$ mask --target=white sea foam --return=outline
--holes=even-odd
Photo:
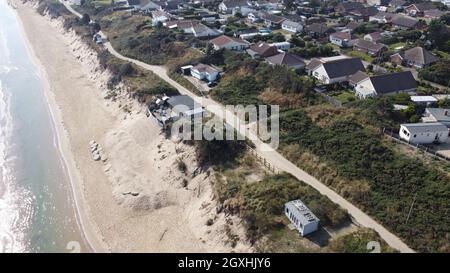
[[[22,252],[26,251],[27,247],[25,232],[30,223],[30,219],[33,212],[32,202],[33,202],[31,193],[27,190],[18,186],[15,180],[13,167],[14,157],[12,157],[8,146],[11,139],[12,125],[12,118],[10,110],[10,101],[7,96],[0,80],[0,220],[0,252]]]

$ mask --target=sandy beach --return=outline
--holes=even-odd
[[[64,32],[61,20],[51,20],[36,13],[32,7],[16,1],[17,12],[37,63],[41,68],[41,75],[44,79],[47,98],[58,134],[59,145],[70,177],[78,211],[78,217],[86,238],[94,252],[246,252],[253,250],[245,241],[244,231],[239,218],[217,213],[212,186],[212,173],[200,172],[196,162],[193,147],[171,141],[164,137],[159,126],[145,115],[144,106],[131,99],[123,88],[116,90],[115,100],[105,99],[106,83],[109,77],[108,72],[100,69],[95,53],[72,32]],[[94,161],[89,144],[94,139],[101,148],[103,160]],[[241,238],[240,242],[233,248],[229,242],[225,229]],[[183,160],[187,166],[187,172],[181,172],[177,167],[177,160]],[[213,219],[213,225],[205,225],[209,219]]]

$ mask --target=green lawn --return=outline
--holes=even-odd
[[[340,101],[344,104],[355,100],[355,96],[354,92],[346,90],[344,91],[338,91],[331,93],[330,92],[330,96]]]
[[[370,56],[365,53],[360,51],[352,50],[353,51],[349,51],[347,54],[353,57],[358,57],[365,61],[370,62],[372,62],[374,58]]]
[[[400,43],[396,43],[389,46],[389,49],[392,50],[398,50],[406,46],[406,43],[402,42],[398,42]]]

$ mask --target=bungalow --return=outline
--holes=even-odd
[[[421,17],[424,16],[424,12],[428,10],[436,9],[436,7],[433,3],[429,2],[423,2],[421,3],[415,3],[405,7],[404,9],[407,14],[411,16],[417,16]]]
[[[360,58],[342,58],[336,59],[334,58],[330,60],[324,60],[314,59],[306,66],[307,72],[318,80],[323,84],[330,84],[348,81],[350,76],[354,75],[357,71],[366,71]]]
[[[390,0],[367,0],[367,5],[372,6],[387,6],[389,4]]]
[[[404,61],[404,60],[401,54],[400,53],[396,53],[390,56],[390,62],[397,65],[402,65]]]
[[[410,71],[405,71],[401,72],[374,76],[368,77],[358,82],[354,88],[357,96],[361,99],[364,99],[368,97],[380,95],[384,95],[403,92],[411,93],[415,92],[417,87],[417,83]]]
[[[216,30],[210,28],[202,24],[198,23],[199,24],[194,24],[189,30],[195,37],[199,37],[202,38],[207,37],[211,37],[218,36],[220,33]]]
[[[274,46],[275,47],[279,50],[286,51],[291,47],[291,44],[289,42],[285,41],[283,42],[281,42],[271,43],[270,46]]]
[[[204,116],[207,112],[203,109],[201,105],[193,100],[190,96],[184,95],[172,96],[174,97],[163,96],[162,98],[158,98],[156,101],[149,105],[148,110],[149,115],[155,118],[159,125],[165,127],[169,122],[176,121],[182,118],[192,119],[192,118]]]
[[[417,29],[422,30],[427,26],[424,23],[414,18],[407,16],[406,16],[399,15],[392,18],[391,23],[395,28],[404,30],[413,29]]]
[[[277,48],[274,46],[272,46],[265,42],[261,41],[260,41],[255,44],[251,45],[249,49],[246,50],[249,55],[253,58],[257,58],[262,57],[264,58],[269,57],[275,55],[279,53]]]
[[[378,9],[374,7],[363,7],[365,8],[357,9],[347,12],[349,13],[347,14],[353,18],[353,20],[360,22],[361,21],[369,21],[370,16],[372,16],[378,13]]]
[[[304,204],[301,200],[295,200],[287,202],[284,206],[284,210],[285,214],[289,219],[302,236],[305,236],[319,229],[319,220]]]
[[[364,52],[371,56],[379,56],[382,52],[387,50],[387,46],[383,44],[379,43],[376,43],[362,39],[357,39],[353,44],[353,49],[359,51]]]
[[[425,111],[424,115],[422,118],[422,122],[430,123],[437,122],[441,123],[445,125],[449,128],[450,126],[450,109],[436,108],[426,108]]]
[[[281,24],[287,19],[273,14],[267,13],[262,13],[261,16],[261,18],[264,22],[267,27],[276,29],[281,28]]]
[[[249,6],[247,0],[224,0],[219,4],[218,8],[221,13],[227,14],[231,14],[237,11],[240,11],[242,7],[247,7]]]
[[[152,11],[152,25],[155,26],[159,24],[159,23],[163,24],[168,21],[169,21],[172,16],[169,14],[163,11],[159,10],[154,10],[156,11]]]
[[[352,46],[352,35],[348,32],[337,32],[330,34],[329,39],[331,43],[339,46],[340,47],[348,47]]]
[[[220,70],[212,66],[205,64],[200,63],[190,69],[191,73],[192,76],[200,80],[205,80],[209,82],[213,82],[217,80],[219,76],[220,72]]]
[[[304,67],[305,67],[305,63],[301,58],[294,54],[285,52],[269,57],[265,58],[266,62],[272,65],[281,65],[296,69],[300,69]]]
[[[319,23],[314,23],[310,25],[307,25],[305,28],[305,32],[310,36],[316,38],[320,38],[324,37],[329,34],[334,32],[334,29],[333,29],[329,27],[325,24]]]
[[[346,15],[351,11],[353,11],[359,9],[363,9],[365,8],[363,4],[362,3],[354,2],[344,2],[337,4],[334,8],[335,12],[337,12]]]
[[[246,41],[239,38],[226,36],[227,35],[222,35],[218,37],[211,40],[209,41],[212,43],[215,50],[226,49],[232,50],[235,51],[242,51],[249,47],[250,43]]]
[[[300,23],[289,20],[284,20],[281,26],[281,28],[284,30],[294,33],[301,32],[303,29],[303,25]]]
[[[400,138],[410,143],[417,144],[422,144],[443,143],[448,139],[448,128],[444,124],[436,122],[437,123],[419,123],[401,124],[399,134]]]
[[[421,47],[416,47],[405,51],[404,56],[404,60],[407,65],[413,67],[419,68],[419,69],[430,65],[439,61],[439,58],[428,51]]]
[[[411,96],[410,98],[413,103],[417,105],[424,105],[428,106],[434,104],[438,102],[438,99],[432,96],[421,95],[419,96]]]
[[[371,33],[364,35],[363,39],[374,43],[378,43],[383,37],[382,33],[380,32],[374,32],[372,33]]]
[[[397,16],[396,14],[387,12],[378,12],[377,14],[370,16],[369,17],[369,22],[375,22],[383,24],[389,23],[395,16]]]

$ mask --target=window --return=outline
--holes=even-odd
[[[417,134],[413,134],[415,135],[412,137],[416,138]]]

